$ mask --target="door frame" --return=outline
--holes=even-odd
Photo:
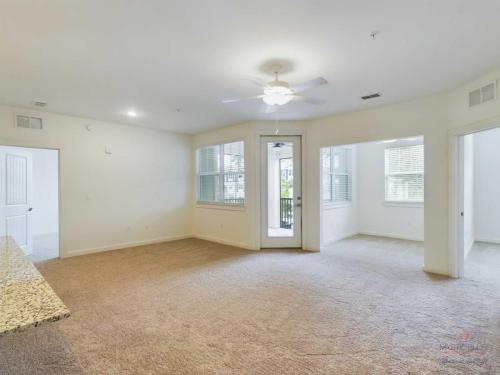
[[[62,242],[62,210],[61,187],[61,149],[56,147],[34,146],[23,144],[0,142],[0,146],[9,147],[15,147],[27,149],[27,148],[45,150],[50,150],[57,151],[58,155],[57,160],[58,166],[58,185],[57,189],[58,199],[58,258],[64,258],[65,256],[63,251]]]
[[[301,190],[302,204],[301,249],[307,250],[307,229],[308,231],[306,216],[307,218],[308,198],[306,188],[306,145],[306,134],[304,130],[300,129],[280,129],[278,136],[273,129],[262,129],[254,134],[254,147],[255,153],[254,157],[255,165],[255,169],[252,174],[255,176],[255,183],[254,188],[256,193],[255,196],[255,248],[258,250],[262,249],[261,237],[262,227],[262,221],[261,219],[263,214],[261,204],[262,195],[261,176],[262,172],[261,147],[261,141],[262,137],[276,136],[281,137],[286,137],[295,136],[300,137],[301,155]]]
[[[259,146],[261,157],[259,172],[261,179],[261,184],[260,209],[261,217],[260,244],[262,249],[264,234],[268,228],[264,228],[264,224],[268,222],[268,204],[263,204],[268,195],[268,187],[266,183],[268,179],[262,177],[264,173],[268,174],[268,163],[264,163],[268,160],[267,148],[264,148],[264,143],[269,143],[264,139],[276,139],[277,141],[281,140],[285,142],[289,141],[298,144],[299,151],[294,149],[292,158],[300,161],[299,180],[298,184],[300,187],[300,219],[299,224],[294,223],[294,235],[291,237],[276,237],[276,242],[284,242],[288,239],[291,243],[296,241],[298,236],[298,244],[271,246],[265,246],[265,248],[302,248],[303,244],[302,235],[303,230],[302,225],[303,220],[302,197],[303,178],[302,177],[302,152],[301,148],[302,144],[302,140],[301,136],[295,135],[273,135],[269,136],[263,135],[260,138]],[[297,173],[294,172],[294,185],[295,185]],[[294,221],[298,220],[294,213]],[[267,220],[263,219],[265,214],[267,216]],[[298,151],[298,155],[294,154]],[[293,207],[295,207],[295,201]],[[271,239],[269,242],[273,242]]]
[[[455,128],[448,131],[449,153],[449,273],[452,278],[463,278],[465,274],[464,248],[463,241],[463,221],[461,215],[461,211],[463,204],[463,179],[461,175],[461,171],[463,166],[463,147],[461,147],[461,139],[463,141],[463,136],[500,127],[500,117],[494,118]]]

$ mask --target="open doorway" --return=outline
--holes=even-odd
[[[386,259],[388,263],[400,262],[399,266],[420,270],[423,264],[424,218],[424,138],[420,136],[405,138],[327,147],[321,148],[321,203],[320,230],[322,251],[341,251],[344,256],[352,256],[354,262],[361,259],[379,264]]]
[[[3,181],[0,188],[0,236],[11,236],[23,250],[33,261],[37,262],[59,257],[59,156],[57,150],[20,147],[0,146],[0,173]]]
[[[500,283],[500,196],[499,192],[500,180],[500,127],[459,136],[458,141],[458,210],[457,214],[458,230],[459,263],[461,269],[459,275],[478,280],[493,281]]]

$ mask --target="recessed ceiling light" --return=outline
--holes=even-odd
[[[136,117],[137,115],[137,113],[135,111],[131,110],[130,109],[127,113],[128,116],[131,117]]]

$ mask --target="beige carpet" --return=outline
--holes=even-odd
[[[329,250],[319,253],[284,251],[251,252],[198,240],[186,240],[48,262],[38,267],[73,313],[69,319],[0,338],[0,374],[379,374],[500,374],[500,269],[482,273],[482,267],[499,267],[500,248],[474,253],[468,278],[457,281],[422,273],[422,246],[417,243],[366,237],[358,237],[339,242]],[[486,263],[482,256],[491,257]]]

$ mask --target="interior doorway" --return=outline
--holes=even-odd
[[[301,190],[302,186],[301,173],[301,136],[267,136],[261,138],[261,154],[262,162],[261,175],[262,187],[261,210],[262,214],[261,219],[262,226],[261,231],[261,248],[283,248],[287,247],[298,248],[302,247],[302,197]]]
[[[498,146],[500,142],[500,127],[484,130],[458,136],[457,169],[457,208],[456,212],[457,234],[458,276],[480,280],[495,281],[500,284],[500,244],[500,196],[497,191],[500,183],[500,150]]]
[[[0,146],[0,174],[1,178],[0,191],[0,236],[11,236],[22,250],[33,260],[37,262],[59,257],[59,150],[4,146]]]
[[[320,201],[320,230],[321,250],[348,257],[362,264],[383,264],[384,259],[400,259],[402,268],[407,267],[412,270],[420,269],[424,262],[425,216],[425,141],[424,136],[416,135],[404,138],[380,140],[355,144],[333,145],[320,148],[320,184],[321,188]],[[346,249],[351,249],[349,254],[341,253]]]

